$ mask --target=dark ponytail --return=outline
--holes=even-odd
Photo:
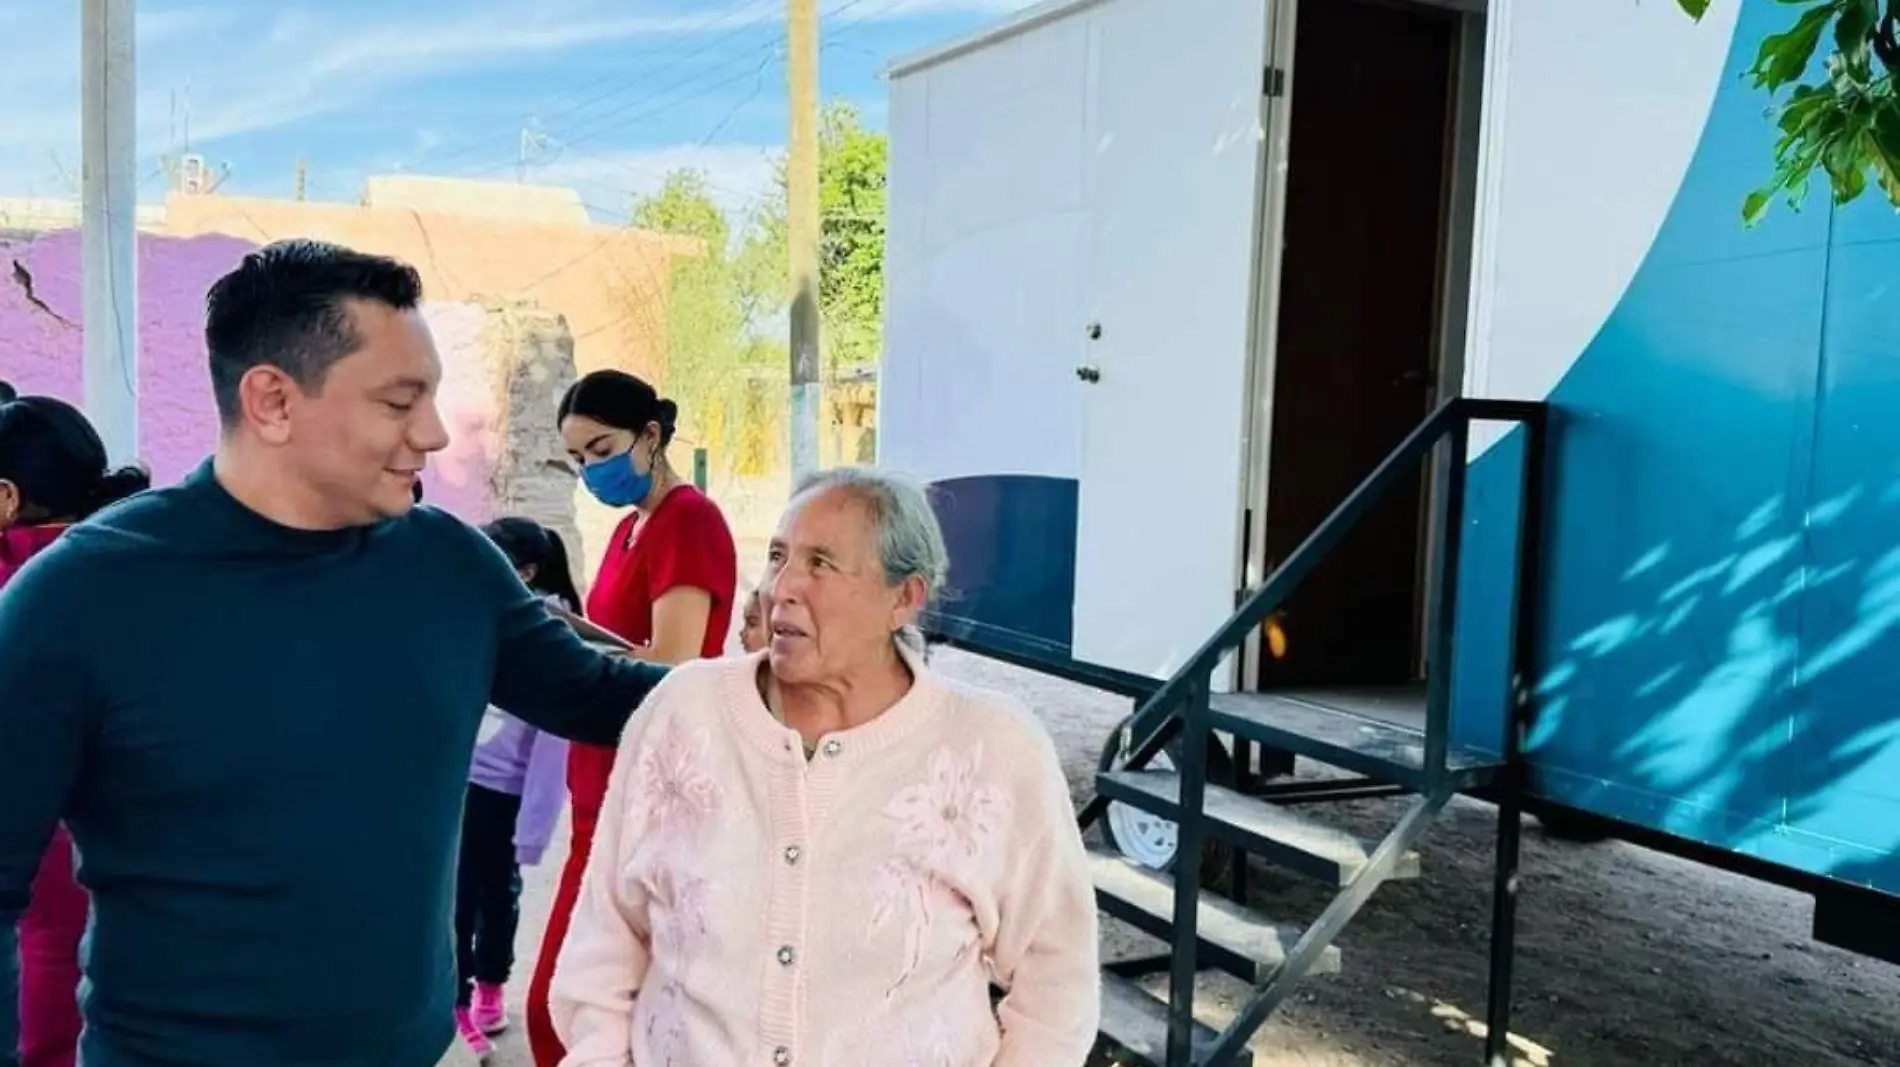
[[[537,568],[535,585],[542,592],[557,596],[572,612],[579,614],[583,612],[582,601],[573,579],[568,552],[562,538],[556,532],[543,528],[548,544],[547,564]]]
[[[528,586],[539,594],[556,596],[570,611],[579,614],[584,609],[573,579],[566,547],[559,535],[532,520],[519,517],[503,517],[482,526],[482,532],[501,549],[513,566],[520,570],[533,569],[534,575]]]
[[[670,444],[677,426],[678,408],[674,401],[660,397],[652,386],[636,376],[614,369],[604,369],[589,373],[578,380],[564,393],[557,410],[557,423],[573,415],[579,415],[615,429],[626,430],[638,435],[644,433],[649,424],[659,424],[661,449]]]
[[[94,497],[93,511],[151,488],[151,474],[140,466],[125,466],[107,472],[100,479]]]
[[[661,429],[661,449],[670,444],[677,428],[678,416],[678,406],[674,400],[662,398],[656,401],[654,421],[658,423]]]
[[[0,385],[10,397],[0,400],[0,479],[15,484],[32,520],[83,520],[102,508],[151,487],[150,474],[138,466],[109,469],[105,448],[96,431],[76,407],[47,396],[18,396],[10,386]]]

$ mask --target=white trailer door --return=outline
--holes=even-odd
[[[1090,336],[1087,376],[1077,375],[1084,403],[1073,649],[1075,658],[1162,677],[1176,670],[1232,611],[1239,564],[1244,395],[1250,349],[1269,0],[1117,0],[1091,10],[1089,122],[1085,169],[1091,183],[1085,334]]]

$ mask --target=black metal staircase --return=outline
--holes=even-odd
[[[1173,678],[1152,692],[1122,729],[1123,765],[1099,774],[1097,796],[1080,815],[1084,828],[1103,816],[1110,802],[1131,804],[1177,824],[1177,860],[1169,874],[1158,874],[1110,852],[1092,855],[1094,882],[1102,910],[1169,944],[1167,999],[1153,997],[1116,965],[1103,974],[1102,1049],[1115,1062],[1153,1067],[1224,1067],[1252,1064],[1248,1042],[1301,979],[1340,968],[1336,937],[1385,881],[1419,876],[1418,843],[1455,793],[1481,791],[1499,804],[1487,1063],[1505,1064],[1519,824],[1520,747],[1530,699],[1532,606],[1523,601],[1536,586],[1546,430],[1542,404],[1457,398],[1443,405],[1413,432],[1234,613]],[[1212,693],[1211,677],[1377,501],[1438,449],[1444,448],[1439,495],[1440,546],[1432,580],[1423,727],[1356,714],[1309,695]],[[1462,749],[1450,742],[1452,648],[1469,429],[1477,421],[1517,422],[1526,435],[1512,617],[1511,681],[1515,720],[1499,755]],[[1236,853],[1229,892],[1244,902],[1247,855],[1333,888],[1331,902],[1303,929],[1281,926],[1234,901],[1203,890],[1200,857],[1207,841],[1222,842]],[[1359,775],[1343,782],[1278,784],[1260,789],[1231,788],[1208,780],[1207,750],[1215,733],[1231,736],[1238,754],[1257,744]],[[1367,842],[1286,805],[1372,795],[1410,795],[1410,804],[1383,838]],[[1218,1030],[1195,1018],[1196,979],[1203,969],[1218,969],[1255,985],[1252,996],[1231,1021]],[[1148,770],[1148,763],[1179,737],[1174,771]]]

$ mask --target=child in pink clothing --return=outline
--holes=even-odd
[[[0,588],[38,553],[52,546],[68,525],[121,498],[148,487],[149,475],[140,468],[108,469],[105,449],[93,428],[75,407],[48,396],[21,396],[0,381]],[[82,1025],[76,994],[80,979],[79,952],[90,909],[88,896],[75,879],[73,845],[63,826],[55,830],[31,886],[29,902],[17,928],[20,965],[20,1067],[73,1067]]]
[[[471,765],[458,870],[455,928],[458,974],[456,1025],[461,1039],[479,1060],[494,1052],[490,1037],[509,1027],[503,989],[513,971],[521,889],[520,867],[540,864],[567,798],[565,776],[568,742],[533,727],[491,705],[485,713]],[[502,551],[529,589],[541,595],[550,611],[580,612],[581,606],[564,541],[554,532],[527,518],[505,517],[482,526],[483,533]]]
[[[905,635],[946,569],[940,532],[921,489],[879,471],[829,471],[800,488],[774,540],[764,593],[769,646],[765,653],[679,666],[654,692],[624,735],[550,998],[555,1025],[568,1049],[565,1067],[619,1067],[695,1063],[859,1067],[869,1061],[953,1067],[1081,1067],[1094,1044],[1100,1007],[1095,899],[1065,777],[1047,731],[1018,703],[936,677]],[[993,1009],[991,980],[1009,991]]]
[[[21,1067],[74,1067],[81,1024],[76,992],[80,981],[79,948],[88,920],[91,901],[75,879],[73,843],[63,825],[56,830],[32,885],[32,902],[19,925],[18,949],[21,963]]]

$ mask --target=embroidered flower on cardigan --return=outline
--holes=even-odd
[[[632,777],[627,803],[629,814],[644,821],[643,838],[660,837],[675,841],[689,839],[713,819],[722,801],[718,780],[706,771],[708,736],[704,729],[687,730],[671,719],[656,742],[641,753],[636,773]]]
[[[702,942],[709,930],[707,914],[711,887],[706,879],[683,872],[661,855],[643,877],[651,899],[650,914],[655,949],[665,953],[684,967],[697,957]]]
[[[886,991],[887,999],[916,971],[921,962],[925,939],[934,920],[927,884],[927,875],[906,859],[892,858],[880,863],[874,874],[874,889],[870,923],[873,931],[883,930],[902,915],[904,943],[903,962],[893,983]]]
[[[659,1059],[658,1067],[688,1067],[688,1041],[686,1031],[687,1012],[683,993],[677,983],[670,982],[655,991],[652,997],[653,1003],[641,1005],[646,1009],[645,1030],[649,1047]],[[647,999],[643,992],[641,1000]]]
[[[928,760],[925,780],[899,791],[885,807],[885,814],[897,823],[894,839],[897,855],[881,862],[874,871],[871,929],[880,930],[903,917],[904,959],[886,993],[887,1001],[919,970],[938,917],[933,901],[961,892],[954,887],[977,881],[971,869],[980,863],[1007,823],[1009,804],[1007,795],[993,786],[980,784],[981,748],[973,748],[961,755],[940,748]],[[959,957],[970,949],[966,940],[955,947]]]
[[[979,860],[1005,824],[1008,814],[1008,796],[1001,790],[978,782],[982,756],[980,747],[959,755],[941,748],[929,758],[926,781],[907,787],[896,795],[884,811],[898,822],[897,843],[900,853],[930,871],[959,872]]]

